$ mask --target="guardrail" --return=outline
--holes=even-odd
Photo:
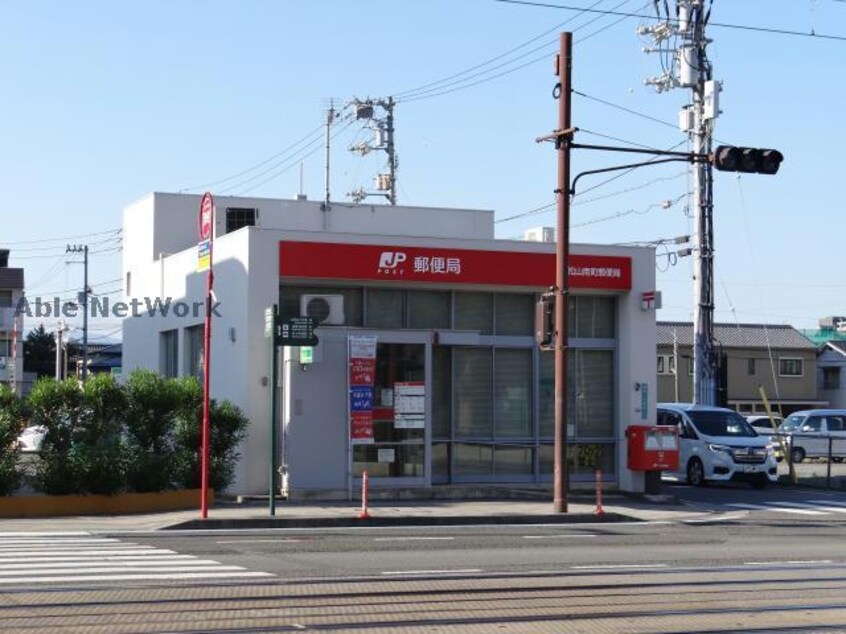
[[[834,436],[830,434],[792,433],[777,433],[768,434],[779,464],[780,481],[810,486],[839,489],[846,489],[846,436]]]

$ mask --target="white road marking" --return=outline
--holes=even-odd
[[[153,561],[177,559],[190,560],[196,559],[191,555],[186,555],[149,552],[145,555],[108,555],[92,556],[79,554],[71,556],[51,557],[33,557],[5,558],[0,561],[0,571],[11,565],[24,562],[31,563],[58,562],[74,562],[98,560],[107,561],[129,561],[127,562],[146,560]]]
[[[525,539],[546,539],[569,538],[588,538],[597,537],[597,534],[560,534],[558,535],[527,535],[521,536]]]
[[[3,539],[0,543],[0,548],[22,545],[31,545],[68,544],[86,544],[119,543],[119,540],[112,538],[95,538],[62,538],[52,539],[48,538],[16,539]]]
[[[832,505],[840,507],[846,507],[846,501],[836,500],[830,499],[828,500],[809,500],[808,502],[813,504]]]
[[[121,565],[127,568],[175,565],[192,567],[220,565],[217,561],[209,560],[191,559],[189,555],[187,559],[169,558],[165,559],[161,558],[126,561],[106,559],[92,561],[88,560],[68,562],[64,561],[55,561],[39,563],[26,563],[4,564],[0,570],[0,574],[6,571],[21,570],[37,570],[65,568],[71,568],[80,569],[82,564],[87,568],[113,567],[117,565]]]
[[[290,538],[284,538],[280,539],[252,539],[238,540],[216,541],[215,544],[236,544],[259,543],[288,543],[295,542],[297,543],[309,540]]]
[[[780,512],[807,515],[826,515],[826,512],[776,506],[777,503],[775,502],[770,505],[751,504],[741,503],[735,503],[729,504],[726,506],[755,510],[761,510],[773,512]]]
[[[40,559],[44,557],[81,555],[92,556],[102,556],[124,554],[143,554],[149,552],[156,552],[160,554],[177,554],[173,551],[169,550],[158,550],[152,547],[138,547],[136,548],[127,548],[103,550],[102,549],[94,550],[81,549],[73,550],[52,550],[38,551],[44,553],[43,555],[35,554],[31,555],[33,560]],[[7,553],[0,553],[0,566],[5,561],[11,558],[18,558],[22,553],[9,552]]]
[[[454,537],[440,536],[436,536],[426,537],[422,536],[418,537],[410,536],[412,537],[396,537],[374,538],[373,541],[391,542],[394,541],[450,541],[455,539]]]
[[[668,564],[659,564],[619,564],[597,565],[589,565],[571,566],[568,568],[575,570],[602,570],[625,569],[639,569],[662,568],[667,568]]]
[[[743,565],[752,566],[784,565],[797,565],[820,564],[832,564],[833,560],[791,560],[787,561],[758,561],[744,562]]]
[[[390,576],[413,575],[451,574],[481,573],[483,569],[453,569],[451,570],[422,570],[400,571],[384,571],[380,573],[383,575]]]
[[[692,519],[682,520],[683,523],[694,524],[717,522],[727,521],[746,517],[746,513],[727,513],[705,518]]]
[[[807,508],[825,512],[842,513],[846,513],[846,507],[832,506],[824,506],[820,504],[789,502],[779,502],[782,504],[799,508]]]
[[[30,577],[18,577],[8,578],[0,577],[0,584],[45,583],[87,582],[96,581],[100,582],[115,581],[160,580],[178,580],[244,577],[273,577],[272,573],[246,571],[242,572],[234,571],[217,572],[211,571],[192,573],[166,573],[146,574],[140,573],[136,574],[102,575],[97,576],[87,575],[52,576],[40,577],[36,576]]]

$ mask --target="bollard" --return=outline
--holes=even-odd
[[[595,515],[600,516],[604,515],[604,510],[602,504],[602,473],[600,469],[595,469],[596,491],[596,506],[594,512]]]
[[[361,519],[370,519],[370,515],[368,511],[368,496],[369,480],[367,471],[365,470],[362,474],[362,503],[361,510],[358,516]]]

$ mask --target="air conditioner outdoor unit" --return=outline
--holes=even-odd
[[[345,323],[343,299],[343,295],[333,294],[305,294],[301,296],[300,305],[300,315],[314,318],[318,325],[342,325]]]

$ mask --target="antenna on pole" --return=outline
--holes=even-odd
[[[330,132],[331,126],[336,115],[334,108],[333,100],[330,100],[330,104],[327,113],[325,132],[325,195],[323,207],[323,211],[328,211],[330,207],[330,140],[331,142]]]
[[[722,84],[712,79],[712,66],[707,57],[706,46],[711,42],[704,36],[709,14],[704,0],[677,0],[675,17],[669,16],[669,8],[665,6],[666,17],[659,16],[658,24],[638,27],[638,35],[651,37],[656,45],[644,48],[644,52],[667,56],[662,65],[666,70],[659,76],[648,79],[644,82],[661,92],[679,87],[691,89],[691,104],[684,106],[679,115],[680,130],[688,135],[693,153],[703,155],[711,154],[714,122],[719,113],[719,95]],[[713,177],[711,161],[701,161],[692,164],[694,223],[696,227],[694,253],[694,377],[693,400],[695,404],[716,405],[716,349],[714,337],[713,238]],[[674,49],[661,45],[678,37],[681,43]]]
[[[360,100],[355,98],[348,104],[353,106],[354,114],[356,119],[365,121],[364,127],[373,131],[374,136],[371,142],[364,142],[349,147],[350,151],[359,153],[362,157],[373,151],[384,151],[387,155],[387,173],[378,173],[375,177],[375,184],[374,191],[368,192],[363,187],[353,191],[348,194],[356,204],[371,196],[383,196],[388,200],[390,205],[396,205],[397,201],[396,186],[398,166],[398,159],[395,148],[394,133],[394,107],[396,103],[391,96],[383,99],[372,99]],[[377,110],[382,112],[377,115]]]

